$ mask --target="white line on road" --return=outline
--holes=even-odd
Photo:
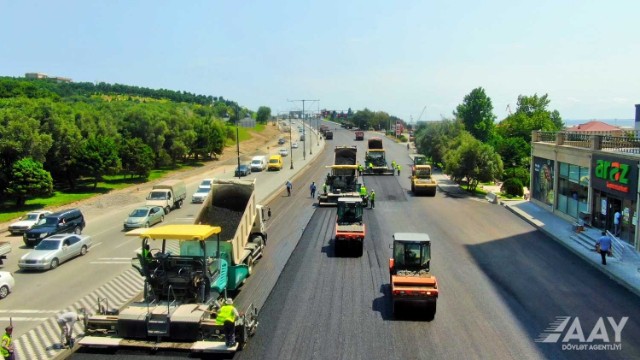
[[[58,310],[30,310],[26,309],[28,310],[0,310],[0,313],[54,313],[54,314],[60,311]]]
[[[0,317],[0,322],[19,321],[28,321],[41,322],[50,319],[50,317],[43,318],[25,317]]]
[[[130,261],[98,261],[90,262],[90,264],[129,264],[131,263],[131,259],[128,260]]]

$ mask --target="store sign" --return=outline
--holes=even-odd
[[[593,184],[593,188],[621,196],[625,198],[635,199],[636,193],[638,175],[637,162],[631,161],[627,159],[619,158],[594,156],[593,160],[592,173],[591,177]]]

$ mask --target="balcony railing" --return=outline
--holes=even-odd
[[[640,154],[640,131],[634,130],[626,130],[619,135],[612,135],[608,132],[550,132],[534,131],[532,134],[532,142],[551,143],[558,145],[569,146],[597,150],[636,154]]]

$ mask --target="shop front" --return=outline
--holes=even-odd
[[[620,222],[617,237],[634,245],[637,222],[636,208],[638,175],[638,161],[622,157],[616,157],[607,155],[593,154],[591,172],[591,182],[593,190],[593,200],[592,204],[593,212],[592,222],[595,227],[608,230],[612,233],[616,233],[616,227],[614,223],[614,216],[616,212],[620,211]]]

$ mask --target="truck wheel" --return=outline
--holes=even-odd
[[[171,210],[170,206],[166,206],[168,207],[165,207],[164,212],[165,210],[165,214],[169,214]]]
[[[363,254],[363,250],[364,244],[362,240],[359,244],[359,245],[357,249],[357,254],[355,254],[359,257],[361,257]]]
[[[428,319],[431,320],[435,318],[436,310],[436,303],[429,305],[427,310],[427,314],[426,314]]]
[[[334,255],[337,257],[341,256],[343,251],[343,245],[340,241],[334,240]]]
[[[179,209],[181,208],[183,204],[183,200],[179,200],[176,205],[176,208]]]
[[[246,262],[248,267],[248,276],[251,276],[253,272],[254,261],[252,256],[250,255],[249,255]]]

